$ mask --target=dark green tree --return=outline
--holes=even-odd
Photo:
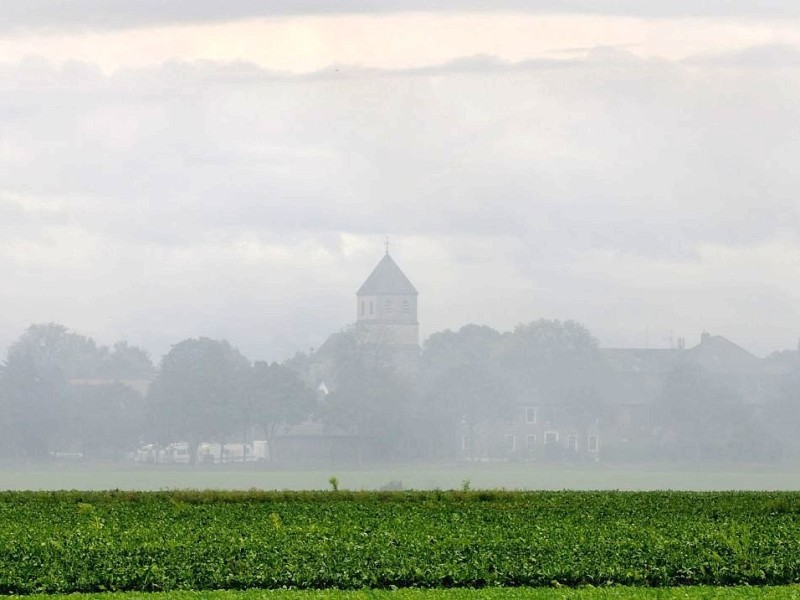
[[[421,371],[426,381],[433,381],[450,369],[467,365],[482,365],[487,366],[492,363],[503,335],[488,326],[470,324],[462,327],[456,332],[448,330],[432,334],[425,342],[421,358]]]
[[[100,347],[90,338],[71,332],[63,325],[52,323],[46,324],[34,324],[28,327],[22,336],[9,347],[9,354],[25,354],[37,357],[40,362],[44,361],[57,365],[62,374],[68,379],[77,378],[93,378],[101,376],[109,349]]]
[[[120,459],[128,452],[136,449],[144,428],[145,410],[144,397],[138,392],[120,382],[88,385],[75,385],[70,388],[70,409],[65,417],[66,438],[84,457],[99,459]]]
[[[509,417],[513,407],[511,395],[497,368],[495,354],[503,338],[502,334],[489,327],[470,324],[455,332],[448,330],[434,334],[426,341],[421,358],[422,391],[421,426],[417,431],[424,431],[432,454],[440,456],[452,455],[457,447],[458,433],[466,434],[469,444],[470,453],[474,453],[478,431],[481,426]]]
[[[243,399],[245,427],[255,424],[260,427],[267,439],[273,438],[281,428],[297,424],[311,417],[316,407],[316,394],[305,383],[298,373],[288,366],[275,363],[270,364],[259,360],[253,366],[248,375]]]
[[[118,379],[151,379],[155,374],[155,368],[147,351],[131,345],[125,339],[115,343],[108,354],[105,363],[104,373],[106,377]]]
[[[189,443],[191,460],[195,460],[198,443],[205,441],[224,442],[226,437],[234,433],[238,433],[242,418],[244,392],[250,368],[250,362],[226,341],[199,338],[185,340],[173,346],[169,353],[162,359],[159,371],[150,388],[148,399],[150,422],[160,443],[183,441]]]
[[[497,352],[497,361],[502,373],[515,388],[515,394],[520,404],[545,404],[554,407],[572,423],[579,426],[600,418],[606,390],[610,375],[596,340],[584,326],[573,321],[560,321],[538,320],[515,328],[512,334],[505,337]]]
[[[451,450],[456,448],[456,432],[460,431],[466,434],[471,457],[475,458],[476,444],[479,428],[510,417],[513,409],[512,397],[507,386],[491,364],[481,363],[470,364],[466,363],[448,369],[437,378],[428,389],[426,397],[431,421],[438,424],[438,439],[445,441]]]
[[[744,404],[740,395],[718,381],[709,373],[701,367],[693,365],[682,365],[674,369],[667,377],[655,413],[656,421],[662,429],[662,444],[671,455],[688,458],[712,458],[731,457],[737,445],[746,443],[754,424],[753,415]]]
[[[353,436],[357,441],[359,462],[369,453],[370,458],[392,459],[403,455],[407,449],[403,443],[407,433],[413,426],[411,419],[411,407],[415,391],[412,381],[413,375],[402,370],[398,365],[402,364],[398,349],[388,344],[377,343],[354,328],[338,335],[326,351],[328,355],[326,365],[330,378],[326,383],[331,390],[320,410],[320,417],[325,425],[339,429]]]
[[[770,457],[774,458],[783,452],[795,457],[800,456],[800,442],[797,438],[797,431],[800,431],[800,367],[795,365],[780,377],[766,408],[766,417],[771,433],[767,438],[773,442],[768,446]]]
[[[32,352],[17,345],[10,351],[0,377],[0,404],[3,410],[4,445],[11,456],[37,458],[46,457],[49,452],[56,449],[54,445],[66,413],[69,388],[67,381],[58,365],[44,352]]]
[[[67,379],[76,380],[121,379],[150,379],[154,374],[154,367],[147,352],[120,340],[110,349],[105,346],[98,346],[92,338],[80,335],[59,324],[32,324],[17,341],[13,343],[9,349],[9,353],[24,353],[33,355],[56,364]]]

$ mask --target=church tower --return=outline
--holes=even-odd
[[[376,342],[380,342],[417,349],[419,344],[418,303],[418,292],[389,254],[387,245],[387,252],[357,292],[357,327],[365,328]]]

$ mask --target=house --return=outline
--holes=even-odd
[[[602,425],[602,435],[613,454],[623,458],[640,457],[660,446],[674,446],[680,443],[676,426],[665,422],[664,415],[658,413],[666,408],[665,388],[670,377],[680,377],[694,369],[703,374],[704,380],[736,403],[730,407],[737,410],[742,422],[727,434],[728,446],[732,447],[736,441],[757,433],[768,404],[776,395],[784,378],[791,372],[791,366],[778,364],[759,358],[725,337],[703,332],[697,345],[687,349],[682,340],[675,349],[602,349],[610,374]],[[710,411],[711,398],[697,399],[698,404],[708,401]],[[708,438],[719,437],[718,433],[708,431]],[[706,447],[714,446],[713,439],[705,442]],[[720,454],[728,451],[717,448],[713,453]],[[700,439],[692,445],[702,445],[704,441]],[[698,406],[698,415],[702,412],[702,406]]]
[[[671,378],[693,370],[702,374],[703,381],[717,392],[717,399],[702,396],[696,399],[698,420],[706,419],[711,425],[706,431],[698,422],[691,431],[695,437],[685,450],[687,456],[729,456],[732,460],[737,455],[759,456],[774,452],[775,443],[756,439],[763,430],[763,417],[786,377],[797,365],[760,359],[725,337],[704,332],[696,346],[686,349],[682,339],[677,348],[657,349],[625,348],[601,348],[600,352],[606,368],[606,375],[594,391],[600,407],[597,414],[569,410],[561,403],[545,397],[534,388],[523,394],[511,418],[483,423],[478,429],[461,426],[458,456],[465,460],[597,460],[601,456],[607,459],[636,460],[659,457],[659,450],[669,446],[674,456],[681,456],[680,439],[681,427],[664,420],[666,388]],[[713,405],[721,399],[732,404]]]
[[[517,406],[511,418],[485,424],[472,439],[467,429],[462,428],[458,451],[459,459],[473,461],[510,460],[514,461],[599,460],[601,432],[599,420],[592,419],[587,422],[577,422],[564,411],[551,404],[534,401]]]

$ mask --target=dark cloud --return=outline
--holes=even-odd
[[[166,24],[212,22],[255,17],[360,13],[365,14],[382,14],[413,11],[444,12],[484,11],[489,12],[509,11],[534,13],[538,12],[647,17],[690,17],[723,16],[753,18],[797,18],[800,14],[800,5],[790,0],[707,0],[703,3],[692,0],[663,0],[643,2],[638,0],[386,0],[379,2],[368,0],[349,0],[334,2],[323,0],[178,0],[167,2],[160,0],[72,0],[68,2],[56,0],[7,0],[3,5],[3,16],[0,27],[4,31],[31,29],[52,31],[70,29],[98,30],[131,28]]]

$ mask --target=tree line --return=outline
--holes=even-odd
[[[597,371],[597,343],[586,330],[577,324],[541,321],[502,335],[489,327],[475,326],[433,334],[420,354],[400,358],[396,347],[367,342],[356,326],[334,335],[319,350],[300,354],[280,363],[252,362],[226,341],[204,338],[188,339],[174,345],[156,367],[146,352],[121,341],[107,348],[58,324],[34,324],[10,347],[0,375],[0,399],[4,433],[0,447],[4,454],[17,457],[42,457],[54,452],[72,452],[95,458],[118,458],[142,444],[184,441],[194,448],[201,442],[247,441],[255,438],[268,439],[309,418],[340,434],[366,440],[365,449],[371,457],[392,458],[450,455],[455,424],[463,422],[476,427],[482,420],[509,417],[516,398],[529,386],[561,390],[567,403],[582,395],[566,393],[569,369],[580,369],[585,373]],[[136,379],[150,382],[146,395],[129,384]],[[535,363],[538,377],[528,370]]]
[[[460,437],[470,442],[488,428],[515,418],[521,407],[534,404],[558,414],[561,421],[579,429],[610,422],[619,375],[610,367],[594,336],[583,326],[573,321],[537,320],[502,333],[486,326],[471,325],[431,334],[420,351],[375,342],[355,326],[334,335],[318,350],[299,354],[282,362],[251,361],[223,339],[193,338],[176,343],[156,367],[146,351],[121,341],[107,348],[58,324],[32,325],[10,348],[0,371],[0,452],[10,457],[38,458],[61,452],[96,458],[118,459],[145,443],[166,444],[182,441],[193,449],[203,442],[268,440],[307,420],[322,425],[323,431],[359,440],[359,450],[367,459],[453,459]],[[668,375],[646,425],[650,434],[669,431],[672,435],[653,435],[645,441],[652,456],[668,456],[677,448],[707,447],[710,440],[720,448],[745,447],[751,451],[767,430],[788,432],[800,419],[796,398],[800,376],[796,370],[779,380],[765,410],[756,415],[737,391],[721,384],[701,369],[681,367]]]

